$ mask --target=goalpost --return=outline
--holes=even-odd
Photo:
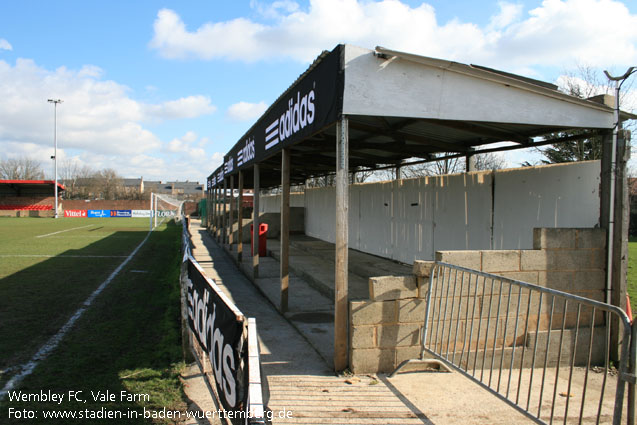
[[[182,218],[184,213],[183,208],[184,201],[179,200],[171,196],[154,193],[151,193],[151,203],[150,226],[151,230],[158,225],[158,218],[160,219],[159,224],[163,223],[165,220],[173,219],[179,222]]]

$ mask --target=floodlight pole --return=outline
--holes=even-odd
[[[607,232],[607,263],[606,290],[605,299],[606,303],[611,304],[611,297],[613,273],[614,241],[615,205],[615,201],[616,195],[615,190],[617,175],[616,165],[617,157],[617,148],[621,123],[620,114],[620,92],[621,86],[629,76],[637,71],[637,67],[631,67],[621,76],[614,77],[610,75],[608,71],[603,71],[608,79],[615,82],[615,94],[614,123],[611,152],[611,169],[609,195],[609,219]],[[634,376],[636,372],[637,343],[634,338],[637,333],[633,331],[630,346],[631,355],[629,355],[628,363],[627,367],[622,365],[624,369]],[[627,418],[629,423],[635,423],[635,385],[629,385],[628,388]],[[610,336],[611,326],[608,326],[608,339]],[[619,414],[621,417],[621,407]]]
[[[608,79],[615,82],[615,95],[614,124],[611,149],[610,180],[609,196],[610,200],[609,205],[609,215],[607,233],[607,268],[605,302],[611,304],[612,279],[614,249],[613,244],[615,216],[615,190],[617,174],[616,166],[617,158],[617,153],[616,153],[621,122],[620,119],[620,88],[624,81],[633,73],[637,70],[635,67],[630,67],[623,76],[613,77],[605,70],[604,72]]]
[[[48,102],[54,104],[54,157],[53,155],[54,163],[54,176],[55,184],[54,188],[55,206],[54,216],[56,220],[58,217],[58,182],[57,178],[58,174],[57,169],[57,115],[56,113],[58,104],[64,102],[60,99],[48,99]]]

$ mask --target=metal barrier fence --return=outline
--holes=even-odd
[[[625,313],[617,307],[559,291],[453,265],[437,263],[431,275],[427,294],[426,315],[422,338],[423,347],[422,360],[429,353],[490,391],[528,417],[539,423],[564,423],[601,422],[620,424],[625,409],[629,423],[634,423],[635,345],[630,349],[631,325]],[[610,322],[619,325],[621,341],[619,370],[614,369],[610,359]],[[623,410],[626,382],[629,382],[629,406]]]

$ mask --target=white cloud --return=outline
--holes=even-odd
[[[6,39],[2,38],[0,38],[0,50],[7,50],[11,51],[12,50],[12,46]]]
[[[252,1],[253,9],[267,19],[274,19],[274,23],[266,24],[243,18],[206,23],[195,30],[189,30],[178,14],[170,9],[160,9],[154,24],[154,35],[149,45],[166,58],[228,59],[249,62],[279,58],[290,58],[301,61],[310,61],[322,51],[344,42],[369,47],[379,45],[420,54],[517,70],[535,66],[553,66],[583,60],[596,65],[625,64],[634,60],[637,49],[637,15],[632,15],[624,4],[615,0],[546,0],[523,17],[521,5],[505,2],[500,3],[500,11],[485,28],[455,19],[442,24],[437,22],[435,10],[425,3],[413,8],[397,0],[368,1],[358,0],[311,0],[307,10],[302,10],[291,2],[274,2],[269,7]],[[612,22],[612,30],[591,30],[599,27],[600,22]]]
[[[58,129],[58,139],[66,148],[83,149],[96,153],[138,154],[155,150],[161,146],[161,142],[155,134],[142,126],[145,121],[192,118],[211,113],[216,109],[206,96],[192,96],[157,104],[145,104],[131,98],[127,87],[115,82],[101,79],[103,71],[97,67],[85,66],[78,71],[61,68],[51,71],[38,66],[31,60],[17,59],[15,66],[0,61],[0,110],[0,140],[47,145],[51,144],[53,120],[53,106],[45,101],[50,98],[59,98],[64,101],[57,106]]]
[[[230,118],[237,121],[249,121],[254,120],[258,118],[267,110],[268,106],[265,102],[254,103],[244,102],[242,101],[235,104],[231,105],[228,109],[227,113]]]
[[[522,13],[523,9],[523,5],[519,4],[514,4],[502,1],[498,3],[500,9],[500,13],[492,17],[488,29],[490,30],[501,29],[506,27],[510,25],[519,19]]]
[[[172,174],[182,179],[191,179],[195,178],[203,183],[211,171],[219,167],[223,161],[224,153],[216,152],[211,155],[205,150],[212,142],[206,137],[201,137],[193,131],[188,131],[182,136],[174,139],[164,145],[163,149],[170,157],[170,169]]]
[[[213,114],[217,108],[213,105],[209,97],[198,95],[200,96],[190,96],[178,99],[179,100],[170,101],[155,105],[145,105],[145,112],[150,116],[161,119],[190,118],[194,118],[203,115]]]
[[[205,150],[207,139],[201,138],[192,132],[187,132],[180,140],[183,145],[170,142],[167,147],[153,131],[145,127],[145,123],[174,119],[193,118],[212,113],[217,109],[206,96],[194,95],[155,104],[143,103],[132,98],[128,87],[116,82],[102,79],[104,72],[98,67],[87,65],[78,70],[63,68],[48,70],[27,59],[18,59],[14,65],[0,60],[0,123],[0,157],[25,156],[40,161],[46,173],[52,176],[53,132],[53,106],[46,101],[50,98],[59,98],[64,101],[57,106],[58,140],[58,159],[73,158],[94,169],[113,168],[122,176],[142,176],[155,179],[185,179],[204,178],[213,167],[211,156]]]
[[[195,132],[190,131],[180,138],[176,138],[167,143],[166,148],[168,152],[181,154],[180,155],[194,160],[203,157],[206,155],[205,151],[201,145],[196,143],[198,136]]]
[[[637,15],[632,15],[623,3],[612,0],[544,0],[541,6],[529,12],[529,17],[506,28],[494,45],[497,54],[508,57],[511,62],[544,65],[583,62],[596,66],[608,66],[612,64],[627,64],[634,61],[637,51]],[[601,22],[612,22],[612,29],[596,31]]]
[[[251,0],[250,7],[257,11],[261,15],[266,18],[273,19],[279,19],[283,16],[282,13],[290,13],[295,12],[299,10],[299,6],[296,2],[287,0],[279,1],[274,1],[273,3],[269,4],[253,0]]]

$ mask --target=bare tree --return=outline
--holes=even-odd
[[[368,168],[360,167],[356,167],[354,171],[350,174],[350,183],[354,184],[357,183],[362,183],[369,179],[374,173],[374,171]]]
[[[313,177],[306,180],[306,187],[310,188],[313,187],[329,187],[335,185],[335,174],[328,174],[323,176]]]
[[[89,192],[88,187],[92,186],[92,177],[96,172],[86,165],[81,165],[77,160],[71,159],[65,159],[61,161],[59,171],[60,169],[60,177],[66,188],[65,195],[68,199],[86,198]]]
[[[17,158],[12,158],[0,160],[0,178],[11,180],[40,180],[44,178],[44,173],[39,161],[26,157],[21,157]]]
[[[570,95],[584,99],[603,94],[614,94],[613,84],[604,76],[600,70],[589,66],[579,65],[574,71],[566,72],[564,77],[558,81],[560,90]],[[541,160],[544,163],[558,163],[601,159],[602,145],[602,136],[597,136],[569,142],[563,142],[548,146],[540,150],[545,159]],[[634,110],[637,105],[631,103],[629,94],[635,79],[628,79],[619,97],[622,110]],[[582,134],[582,130],[568,130],[549,135],[548,138],[558,138]],[[624,128],[632,130],[635,124],[632,120],[624,124]]]
[[[116,171],[112,169],[104,169],[97,172],[94,176],[95,182],[102,198],[111,200],[118,199],[119,194],[122,192],[123,186],[122,177],[118,175]]]
[[[453,158],[448,158],[420,164],[402,166],[402,175],[406,178],[415,178],[428,176],[463,173],[466,169],[466,162],[464,157],[457,157]],[[484,170],[495,170],[505,168],[508,164],[503,156],[496,153],[475,154],[475,170],[479,171]],[[443,153],[441,156],[447,155]]]
[[[474,155],[475,163],[475,169],[479,171],[484,170],[497,170],[505,168],[509,165],[508,164],[504,156],[500,154],[496,153],[486,153],[482,154]]]
[[[590,66],[580,64],[576,66],[575,70],[564,72],[564,78],[559,78],[558,85],[559,90],[570,95],[584,99],[603,94],[614,94],[613,87],[608,79],[604,77],[600,70]]]

